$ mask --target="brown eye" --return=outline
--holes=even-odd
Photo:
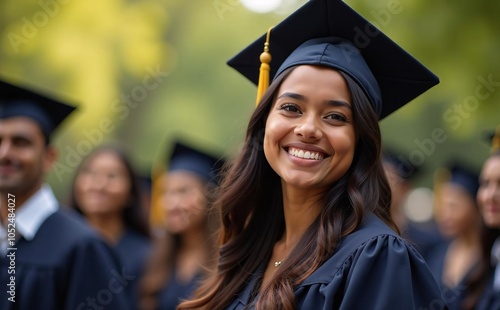
[[[344,115],[336,113],[332,114],[328,115],[327,114],[326,119],[331,120],[340,121],[344,122],[348,120],[347,119]]]
[[[284,104],[279,108],[282,110],[290,112],[300,112],[297,106],[296,105],[287,103],[288,104]]]

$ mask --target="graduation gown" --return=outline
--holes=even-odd
[[[133,278],[126,287],[126,293],[129,298],[131,306],[131,309],[138,309],[139,301],[139,284],[144,270],[145,264],[151,248],[151,243],[148,238],[128,228],[114,248],[118,256],[123,267],[128,275]]]
[[[434,248],[429,254],[427,260],[428,265],[437,282],[439,283],[444,296],[450,310],[461,309],[461,304],[463,300],[467,293],[467,287],[465,284],[467,279],[477,266],[475,265],[467,272],[456,287],[450,287],[442,281],[443,277],[444,267],[444,263],[448,248],[450,244],[443,244]]]
[[[425,228],[416,224],[417,223],[409,222],[407,226],[402,229],[401,234],[404,239],[415,247],[426,261],[428,256],[432,249],[443,244],[447,244],[447,241],[442,237],[440,233],[434,225],[430,224]]]
[[[329,309],[361,310],[396,309],[408,310],[413,309],[446,309],[446,305],[441,297],[440,290],[421,255],[411,246],[372,213],[366,215],[361,226],[354,232],[342,239],[333,256],[322,265],[294,290],[295,298],[298,309],[312,309],[316,310]],[[251,296],[255,286],[264,271],[265,267],[263,263],[261,268],[251,276],[247,284],[236,298],[226,309],[243,309],[253,302]]]
[[[17,241],[15,255],[15,274],[8,274],[7,268],[11,262],[10,257],[4,255],[0,260],[0,282],[2,286],[0,293],[0,309],[4,310],[17,309],[23,310],[94,309],[113,309],[120,310],[129,309],[124,288],[128,283],[130,277],[120,269],[119,262],[114,252],[94,232],[75,216],[59,209],[45,220],[32,240],[28,241],[22,238]],[[6,289],[12,275],[15,275],[15,303],[8,300],[11,296]]]
[[[165,310],[175,310],[177,305],[183,300],[190,298],[197,286],[201,278],[201,273],[199,273],[186,283],[180,282],[177,277],[174,268],[169,279],[164,287],[158,295],[158,309]]]
[[[493,289],[493,276],[491,280],[489,283],[475,308],[477,310],[496,310],[500,309],[500,292]],[[492,269],[492,274],[494,274],[494,269]]]

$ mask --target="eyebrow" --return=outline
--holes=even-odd
[[[347,102],[340,100],[328,100],[324,102],[326,103],[325,104],[329,106],[340,107],[345,107],[352,110],[351,105],[350,106]],[[305,96],[295,93],[290,92],[286,92],[277,97],[277,99],[279,99],[285,97],[287,97],[298,100],[304,101],[306,100]]]

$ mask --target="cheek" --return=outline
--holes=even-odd
[[[88,190],[89,181],[89,178],[85,176],[78,176],[75,182],[74,188],[76,196],[80,196]]]
[[[109,187],[109,191],[118,199],[128,199],[130,190],[131,190],[130,185],[128,182],[120,182]]]

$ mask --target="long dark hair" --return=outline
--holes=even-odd
[[[146,209],[142,206],[141,193],[141,189],[138,177],[125,150],[117,145],[110,144],[100,146],[93,150],[84,160],[78,169],[73,180],[71,197],[70,198],[70,206],[74,208],[80,214],[84,215],[81,208],[76,200],[74,187],[77,179],[85,165],[97,155],[105,153],[112,153],[118,157],[126,169],[127,175],[131,185],[129,194],[130,196],[127,201],[127,205],[123,207],[123,220],[127,228],[147,237],[150,236],[149,228],[146,216],[144,210]]]
[[[479,301],[482,294],[486,286],[489,282],[494,272],[491,263],[491,251],[496,238],[498,238],[500,234],[499,228],[488,228],[483,224],[481,235],[481,255],[477,266],[472,273],[466,280],[464,286],[468,289],[462,303],[462,309],[474,309]],[[496,151],[489,156],[487,160],[496,156],[500,159],[500,151]]]
[[[216,205],[220,210],[222,218],[221,244],[217,269],[213,274],[199,289],[194,299],[180,305],[179,309],[201,308],[208,309],[221,309],[228,305],[241,290],[249,277],[259,266],[262,261],[268,261],[272,254],[273,245],[282,235],[285,228],[280,177],[272,170],[265,157],[263,150],[263,142],[266,120],[275,99],[278,88],[294,67],[284,71],[271,85],[250,119],[243,148],[224,178]],[[324,197],[324,207],[319,215],[306,231],[288,258],[276,272],[273,279],[260,295],[256,305],[256,309],[296,309],[293,289],[307,278],[332,255],[340,239],[352,232],[359,226],[366,211],[372,211],[395,230],[398,231],[390,216],[391,193],[380,159],[381,135],[377,117],[366,96],[357,84],[348,76],[341,73],[345,79],[351,94],[355,129],[358,139],[352,164],[346,174],[333,184]]]
[[[182,235],[171,233],[165,230],[154,238],[153,250],[148,260],[144,274],[141,280],[140,289],[140,309],[145,310],[154,309],[158,309],[158,295],[167,284],[169,279],[174,271],[176,261],[183,245]],[[199,178],[200,182],[204,183],[204,191],[206,206],[206,220],[203,227],[205,239],[203,244],[204,250],[204,259],[200,263],[202,269],[200,273],[201,277],[205,276],[208,270],[214,266],[217,255],[217,234],[219,226],[219,215],[212,212],[213,201],[217,190],[217,185],[211,182],[207,182]],[[165,177],[168,172],[165,172]]]

